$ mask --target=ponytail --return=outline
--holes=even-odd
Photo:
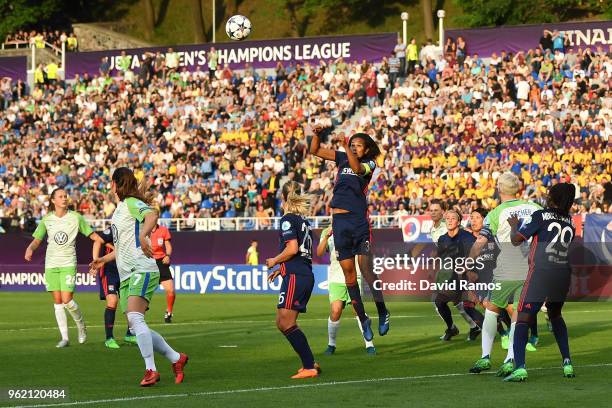
[[[153,194],[148,192],[147,193],[148,187],[144,178],[139,183],[132,171],[126,167],[120,167],[113,172],[112,179],[116,185],[116,192],[121,202],[126,198],[131,197],[138,199],[150,206],[153,202]]]
[[[308,194],[302,194],[300,184],[294,181],[289,181],[283,185],[282,192],[282,197],[285,204],[285,213],[293,213],[302,216],[310,216],[311,208],[312,195]]]

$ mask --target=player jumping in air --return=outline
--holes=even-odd
[[[282,275],[282,283],[277,307],[276,322],[278,329],[282,332],[302,361],[302,368],[290,378],[299,379],[317,377],[320,371],[319,365],[314,361],[314,357],[305,335],[296,323],[300,312],[304,314],[314,286],[314,276],[312,270],[312,248],[313,238],[310,225],[304,217],[309,214],[311,197],[307,195],[302,195],[300,185],[292,180],[283,185],[281,193],[282,197],[284,214],[280,222],[281,227],[280,236],[280,253],[275,257],[266,259],[266,266],[270,269],[277,265],[281,266],[269,275],[268,279],[271,283],[278,275]]]
[[[48,236],[45,260],[45,274],[46,290],[52,293],[56,319],[61,336],[61,340],[57,343],[56,347],[61,348],[69,345],[68,327],[66,313],[66,309],[74,320],[78,330],[78,340],[82,345],[86,340],[86,328],[81,310],[73,298],[77,270],[76,239],[79,232],[97,242],[103,243],[101,238],[94,232],[81,214],[68,210],[68,198],[65,189],[58,188],[51,193],[48,214],[43,217],[33,234],[34,239],[27,248],[24,257],[26,261],[31,262],[34,251],[40,246],[46,234]]]
[[[328,286],[330,306],[330,315],[328,319],[328,345],[325,354],[330,355],[334,354],[336,350],[336,338],[340,325],[340,319],[345,306],[350,300],[343,272],[337,259],[335,250],[334,239],[331,228],[329,227],[322,231],[320,241],[317,247],[317,256],[322,257],[326,251],[330,253],[330,264],[328,270]],[[371,355],[376,355],[376,350],[372,341],[365,341],[366,352]],[[360,320],[356,318],[358,326],[362,332]]]
[[[182,383],[184,376],[183,370],[188,361],[188,355],[176,352],[168,345],[162,336],[147,326],[144,315],[148,308],[154,292],[159,285],[160,274],[151,249],[150,235],[157,222],[158,214],[150,205],[151,200],[146,193],[144,184],[139,184],[132,171],[124,166],[115,170],[112,176],[112,191],[117,197],[119,202],[113,214],[111,227],[115,251],[90,263],[90,269],[98,269],[107,262],[116,259],[121,281],[120,292],[120,307],[127,316],[131,330],[136,336],[138,345],[146,366],[144,378],[140,382],[141,386],[151,386],[160,381],[160,375],[156,368],[153,351],[157,351],[171,361],[176,383]]]
[[[310,153],[325,160],[335,161],[338,171],[331,204],[332,226],[338,260],[342,268],[352,305],[361,323],[365,340],[370,342],[373,338],[370,318],[366,314],[359,287],[354,255],[358,255],[358,261],[362,275],[369,284],[379,314],[379,334],[383,337],[389,330],[390,314],[386,307],[381,290],[375,288],[374,282],[378,278],[373,274],[372,243],[371,228],[367,208],[367,190],[376,164],[375,160],[381,153],[377,143],[366,133],[356,133],[351,137],[347,146],[345,137],[341,137],[339,141],[345,152],[321,147],[319,135],[323,129],[316,127],[310,145]]]
[[[98,271],[92,270],[90,274],[97,277],[100,295],[100,300],[106,300],[106,305],[104,314],[105,340],[105,347],[112,349],[121,348],[114,337],[114,325],[120,285],[120,279],[118,269],[115,261],[110,261],[103,265]],[[113,240],[111,228],[107,228],[99,234],[104,241],[104,247],[100,242],[95,241],[93,247],[93,255],[92,259],[97,259],[114,251]],[[129,325],[125,336],[124,341],[130,344],[137,344],[136,337],[130,332]]]
[[[510,172],[506,172],[499,176],[497,183],[501,204],[489,213],[485,219],[484,225],[470,253],[471,259],[476,259],[485,245],[493,239],[500,249],[493,275],[493,281],[500,289],[492,291],[490,300],[486,305],[485,317],[482,329],[482,354],[469,371],[473,373],[478,373],[491,368],[490,356],[497,330],[497,319],[502,309],[507,309],[512,318],[512,322],[509,337],[509,346],[506,358],[497,373],[498,376],[506,376],[512,371],[514,358],[513,339],[516,318],[508,299],[517,298],[521,291],[528,272],[528,246],[514,247],[510,241],[511,229],[508,219],[515,215],[521,218],[527,218],[540,208],[537,204],[515,198],[520,189],[520,181],[517,176]]]
[[[575,228],[569,213],[575,197],[575,185],[568,183],[559,183],[550,188],[546,208],[535,212],[520,224],[517,216],[513,217],[508,220],[512,228],[511,237],[513,245],[519,245],[532,238],[529,259],[529,272],[522,291],[517,309],[518,313],[514,336],[515,368],[503,381],[519,382],[526,380],[528,376],[525,364],[525,346],[528,340],[528,331],[530,322],[545,302],[555,338],[561,354],[564,377],[571,378],[575,376],[570,357],[567,328],[561,312],[565,300],[570,287],[571,271],[568,257],[569,247],[575,235]]]

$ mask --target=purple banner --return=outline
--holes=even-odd
[[[281,61],[284,65],[308,62],[314,64],[322,60],[328,61],[342,57],[347,61],[361,61],[376,62],[389,55],[395,46],[397,37],[396,33],[385,33],[381,34],[298,38],[202,44],[171,47],[179,56],[179,67],[185,67],[190,71],[207,71],[208,55],[211,47],[215,47],[219,57],[218,61],[221,68],[227,63],[231,69],[241,69],[247,62],[256,69],[273,68]],[[165,53],[169,47],[154,47],[122,50],[122,49],[92,52],[67,53],[66,59],[67,79],[72,79],[77,74],[87,73],[91,76],[98,74],[102,58],[108,56],[111,64],[111,75],[116,75],[117,59],[123,50],[132,57],[131,70],[137,70],[140,66],[144,53],[161,51]]]
[[[551,31],[557,30],[564,33],[565,38],[569,40],[570,48],[581,48],[603,46],[607,51],[607,45],[612,45],[612,21],[595,21],[587,22],[564,23],[499,27],[470,29],[453,29],[445,31],[445,36],[455,40],[460,36],[465,39],[467,46],[467,51],[470,56],[476,53],[483,57],[488,57],[494,52],[498,53],[503,50],[510,52],[525,51],[532,48],[537,48],[544,29]]]
[[[16,56],[14,57],[4,57],[0,58],[0,79],[5,77],[9,77],[15,82],[18,80],[27,81],[27,56]]]
[[[246,252],[253,240],[258,240],[259,263],[264,264],[266,258],[276,255],[279,250],[279,238],[278,231],[228,231],[206,232],[171,232],[173,249],[172,265],[228,265],[244,263]],[[44,290],[42,283],[46,245],[46,241],[36,250],[30,263],[24,260],[25,250],[33,238],[28,233],[8,233],[0,235],[0,290]],[[77,282],[80,290],[96,290],[95,280],[86,274],[88,264],[91,260],[92,241],[80,234],[77,241],[77,257],[78,269]],[[401,229],[374,229],[373,240],[375,246],[385,247],[397,243],[403,243]],[[327,257],[320,258],[315,256],[313,260],[314,264],[328,264]],[[318,242],[320,231],[316,230],[314,239]]]

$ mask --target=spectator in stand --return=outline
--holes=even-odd
[[[416,43],[416,39],[413,37],[411,39],[407,49],[408,70],[408,74],[414,74],[416,68],[419,63],[419,55],[418,48]]]
[[[407,50],[406,45],[402,40],[403,39],[399,36],[398,35],[398,40],[396,45],[394,49],[395,57],[399,58],[400,64],[399,73],[400,71],[400,76],[403,77],[406,75],[406,52]]]

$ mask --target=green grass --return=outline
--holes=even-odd
[[[94,293],[80,293],[76,295],[89,325],[89,339],[85,345],[77,345],[75,328],[69,329],[73,343],[67,349],[54,349],[58,339],[50,297],[42,293],[0,293],[3,309],[0,325],[0,388],[66,387],[72,400],[81,402],[123,398],[138,398],[130,400],[94,403],[86,406],[97,407],[161,406],[166,407],[218,407],[326,406],[380,407],[401,406],[437,407],[485,406],[508,407],[521,405],[527,407],[606,406],[609,402],[609,386],[612,373],[612,338],[611,303],[574,303],[566,305],[565,312],[577,378],[570,380],[561,377],[560,360],[554,339],[541,321],[540,345],[537,352],[528,354],[529,381],[523,384],[505,384],[492,374],[468,375],[467,370],[480,355],[480,344],[464,342],[466,329],[464,322],[457,322],[463,334],[446,344],[436,339],[442,333],[442,323],[429,303],[391,303],[392,328],[388,336],[374,339],[378,352],[374,357],[366,355],[353,318],[345,317],[339,332],[337,353],[333,356],[321,355],[327,343],[326,321],[328,304],[326,297],[316,296],[310,301],[309,310],[299,321],[324,372],[318,379],[298,381],[288,379],[301,364],[274,324],[276,297],[253,295],[178,295],[173,325],[162,324],[164,296],[157,294],[146,320],[176,348],[191,355],[184,384],[174,385],[169,363],[161,356],[155,358],[163,380],[151,389],[141,389],[137,384],[145,370],[137,346],[123,346],[118,351],[103,348],[103,305]],[[496,342],[493,357],[495,369],[505,354]],[[115,332],[122,335],[125,329],[125,320],[119,317]],[[47,403],[54,401],[21,401],[23,405]],[[5,399],[0,406],[11,405]],[[372,304],[366,308],[374,313]]]

